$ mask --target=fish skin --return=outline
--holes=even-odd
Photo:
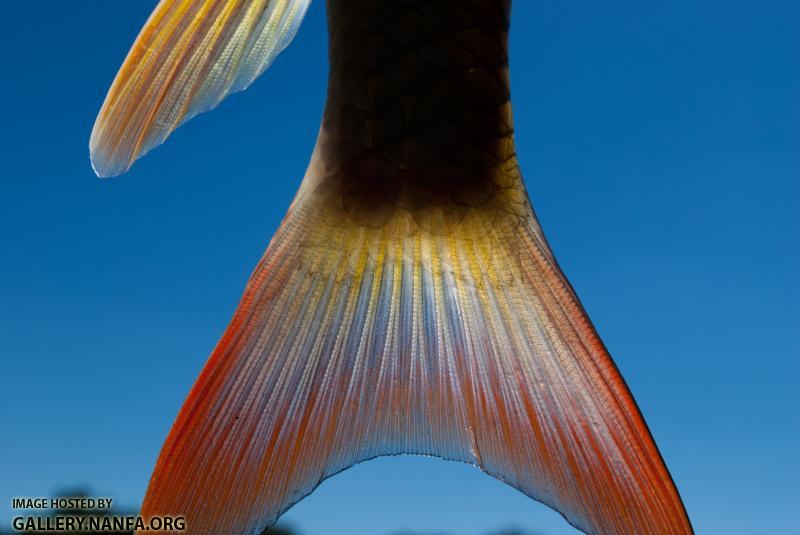
[[[430,209],[446,210],[455,219],[478,208],[488,214],[501,209],[525,217],[522,182],[514,142],[508,66],[508,41],[510,2],[408,2],[376,2],[372,0],[328,0],[330,77],[318,153],[326,168],[325,186],[338,191],[346,211],[366,226],[381,226],[398,209],[411,210],[422,225]]]

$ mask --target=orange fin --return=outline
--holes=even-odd
[[[228,95],[243,90],[261,74],[293,38],[311,0],[161,0],[133,45],[108,94],[94,126],[90,142],[90,153],[93,166],[98,176],[106,177],[125,173],[136,160],[163,142],[179,126],[197,114],[212,109]]]
[[[576,527],[591,534],[689,534],[691,527],[678,494],[635,403],[570,286],[555,263],[526,200],[523,214],[467,219],[457,225],[422,228],[411,214],[399,211],[379,229],[360,226],[337,211],[306,182],[297,199],[249,282],[238,310],[183,407],[159,458],[144,504],[143,514],[185,514],[190,534],[258,534],[326,478],[357,463],[383,454],[423,454],[469,463],[559,511]]]

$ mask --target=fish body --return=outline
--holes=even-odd
[[[551,251],[529,201],[516,157],[508,69],[509,0],[328,0],[330,71],[328,98],[314,154],[298,194],[249,281],[233,319],[190,393],[163,447],[143,505],[143,516],[181,514],[190,534],[259,534],[325,479],[357,463],[380,455],[421,454],[470,463],[557,510],[585,533],[675,535],[693,533],[685,509],[637,406]],[[107,175],[122,171],[194,113],[202,111],[253,80],[294,32],[308,2],[269,0],[163,0],[140,36],[105,102],[91,144],[95,167]]]

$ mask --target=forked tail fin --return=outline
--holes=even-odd
[[[420,214],[399,210],[379,228],[356,224],[308,180],[251,278],[236,314],[189,396],[163,448],[144,503],[143,515],[184,514],[191,535],[258,534],[328,477],[359,462],[384,454],[423,454],[470,463],[562,513],[575,527],[593,534],[686,534],[692,532],[681,501],[632,397],[548,249],[522,191],[510,191],[521,213],[472,211],[456,223],[432,209],[424,216],[439,223],[420,225]]]

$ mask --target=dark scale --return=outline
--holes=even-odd
[[[326,168],[326,183],[340,194],[345,212],[364,214],[362,223],[380,225],[399,207],[415,211],[433,207],[445,207],[449,209],[500,208],[509,202],[501,190],[523,191],[515,155],[508,69],[508,40],[510,1],[403,0],[328,0],[330,38],[330,81],[318,153]]]

